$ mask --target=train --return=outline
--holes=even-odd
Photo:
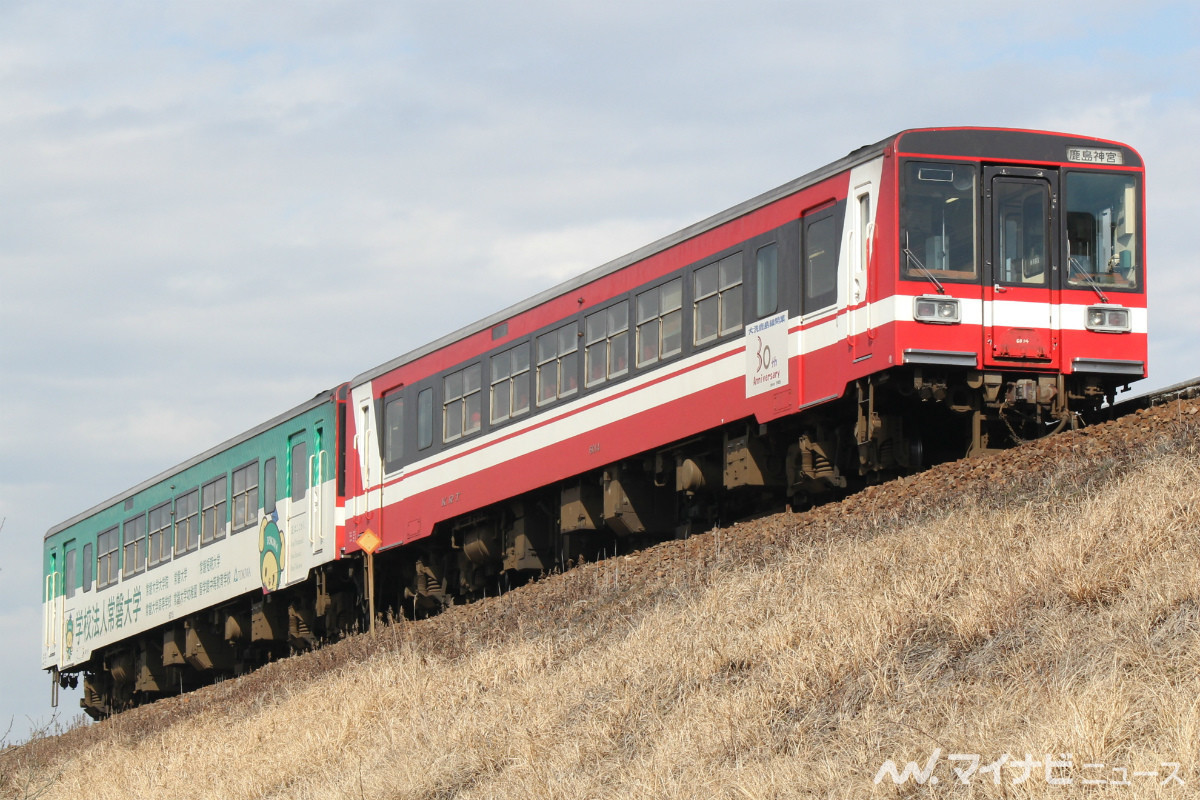
[[[421,616],[647,541],[684,536],[761,509],[805,506],[942,461],[978,455],[1088,421],[1147,373],[1145,167],[1129,145],[1092,137],[1022,129],[949,127],[904,130],[354,377],[53,527],[44,536],[42,664],[56,687],[84,685],[80,704],[94,719],[228,677],[362,629],[385,615]]]

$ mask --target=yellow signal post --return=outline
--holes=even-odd
[[[379,536],[369,529],[358,537],[357,543],[366,556],[366,570],[367,592],[369,615],[369,632],[373,633],[375,621],[375,598],[374,585],[373,554],[382,542]]]

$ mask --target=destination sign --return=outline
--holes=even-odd
[[[1072,147],[1067,149],[1067,160],[1071,162],[1094,164],[1119,165],[1123,164],[1123,153],[1119,150],[1076,147]]]

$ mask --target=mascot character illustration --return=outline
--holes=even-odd
[[[284,555],[284,543],[277,524],[278,515],[274,511],[270,516],[263,519],[260,525],[259,547],[260,559],[260,570],[263,592],[267,594],[279,588]]]

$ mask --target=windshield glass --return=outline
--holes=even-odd
[[[1067,236],[1069,250],[1068,283],[1073,286],[1099,285],[1105,288],[1136,289],[1140,285],[1139,240],[1138,232],[1139,198],[1136,179],[1128,175],[1091,172],[1070,172],[1067,176],[1065,191]]]
[[[960,164],[909,162],[905,167],[903,197],[901,213],[901,270],[903,278],[942,281],[976,280],[978,274],[977,255],[976,170],[971,166]]]

